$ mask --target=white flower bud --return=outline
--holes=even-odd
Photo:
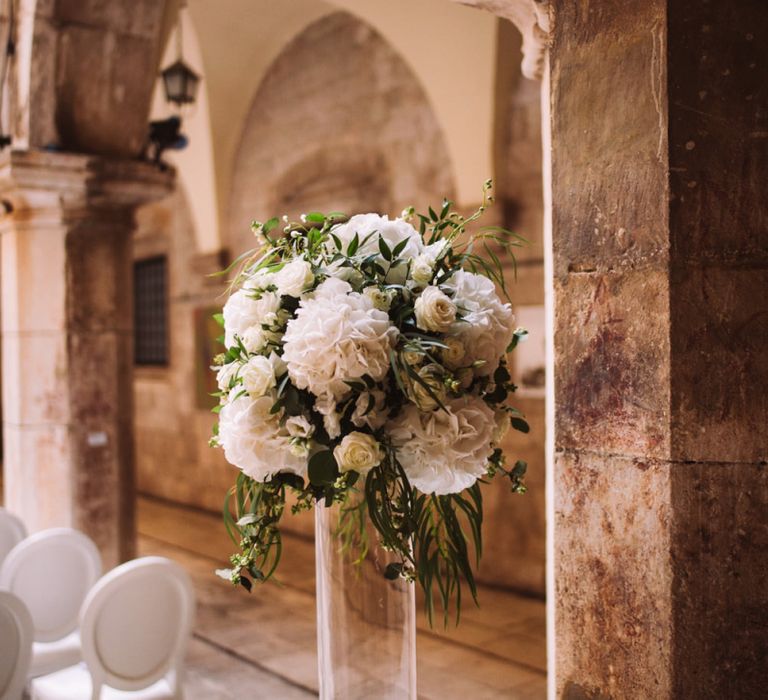
[[[394,290],[383,290],[375,286],[370,286],[363,289],[363,294],[373,301],[374,308],[384,311],[388,311],[391,305],[394,295]]]
[[[411,268],[411,277],[417,284],[422,286],[427,285],[431,282],[433,277],[435,260],[429,254],[419,254],[413,261]]]
[[[315,427],[305,416],[300,415],[288,417],[285,423],[285,428],[290,436],[296,438],[308,439],[315,433]]]

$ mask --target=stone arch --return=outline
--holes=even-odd
[[[377,149],[362,150],[355,147],[344,146],[335,148],[321,148],[309,153],[301,160],[285,171],[272,188],[270,212],[295,212],[299,209],[310,211],[326,210],[332,200],[337,210],[350,212],[368,208],[386,213],[392,209],[391,174],[385,156]]]
[[[234,251],[252,246],[249,221],[275,214],[270,208],[282,202],[276,193],[301,190],[308,199],[290,198],[294,216],[309,208],[336,209],[339,194],[352,212],[367,209],[398,213],[403,207],[453,195],[455,189],[447,147],[435,115],[420,84],[403,60],[375,30],[347,12],[336,12],[317,21],[292,40],[272,64],[255,95],[239,143],[232,178],[232,192],[229,205],[228,242]],[[323,193],[308,186],[313,177],[331,184]],[[328,84],[327,75],[336,75],[336,84]],[[361,181],[373,184],[372,191],[360,186]],[[290,101],[291,111],[282,109]]]

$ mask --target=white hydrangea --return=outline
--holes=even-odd
[[[397,340],[398,331],[390,322],[388,314],[375,308],[370,297],[352,291],[348,283],[335,279],[328,279],[319,285],[314,293],[301,301],[295,318],[289,322],[283,338],[284,350],[282,357],[286,364],[291,381],[298,388],[307,389],[317,397],[329,396],[337,400],[349,394],[350,388],[344,381],[358,379],[367,374],[377,381],[383,380],[390,366],[389,352]]]
[[[275,399],[270,395],[253,399],[247,393],[231,400],[222,407],[219,416],[219,442],[224,450],[227,461],[239,468],[250,477],[261,482],[280,472],[291,472],[302,476],[306,474],[307,457],[294,455],[290,449],[291,436],[280,424],[280,414],[271,414],[270,411]]]
[[[424,493],[444,494],[457,493],[472,485],[487,472],[487,460],[491,452],[491,439],[496,426],[494,411],[480,398],[468,395],[446,402],[447,411],[439,410],[427,413],[420,411],[414,404],[409,404],[387,427],[401,463],[412,485]]]
[[[477,361],[483,362],[475,371],[478,376],[487,376],[492,374],[498,366],[499,360],[505,353],[514,333],[514,317],[510,305],[502,303],[497,294],[493,283],[486,277],[459,269],[443,286],[453,292],[453,301],[457,307],[460,318],[453,325],[449,333],[461,341],[466,351],[462,362],[468,365]]]

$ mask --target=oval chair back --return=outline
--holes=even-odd
[[[83,658],[91,674],[94,699],[98,697],[102,685],[125,691],[141,690],[167,676],[175,693],[180,696],[183,661],[194,618],[194,594],[189,576],[177,563],[162,557],[144,557],[123,564],[106,574],[92,589],[83,605],[80,624],[80,630]]]
[[[80,608],[89,591],[98,579],[101,572],[101,559],[95,544],[84,534],[67,527],[42,531],[30,536],[15,546],[0,566],[0,590],[7,590],[18,596],[25,604],[32,616],[35,642],[52,642],[63,638],[77,629]]]
[[[6,591],[0,591],[0,700],[21,700],[27,677],[27,673],[31,660],[33,637],[33,624],[31,616],[23,602],[15,595]]]
[[[27,535],[26,527],[20,519],[5,508],[0,507],[0,565],[13,547],[24,539]]]

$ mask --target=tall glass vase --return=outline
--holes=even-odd
[[[319,504],[315,507],[318,653],[320,700],[416,700],[416,661],[415,586],[401,579],[391,581],[384,578],[384,570],[393,557],[378,546],[372,526],[368,525],[370,548],[363,562],[357,565],[348,553],[342,553],[337,533],[340,506],[328,507]]]

